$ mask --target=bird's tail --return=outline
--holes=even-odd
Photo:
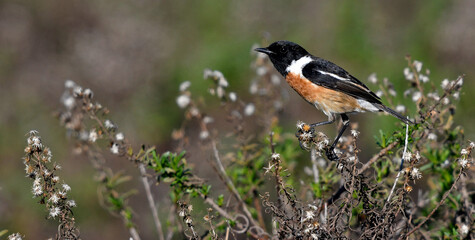
[[[409,118],[404,117],[392,109],[382,104],[373,103],[374,106],[381,110],[390,114],[407,124],[409,124],[413,125],[414,123],[408,119]]]

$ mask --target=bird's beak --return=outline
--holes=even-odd
[[[253,50],[255,50],[255,51],[263,53],[269,55],[275,53],[266,48],[257,48]]]

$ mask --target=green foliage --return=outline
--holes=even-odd
[[[185,151],[178,153],[166,152],[161,155],[157,153],[155,149],[149,149],[145,155],[145,161],[148,167],[155,172],[157,183],[161,183],[162,182],[170,184],[173,190],[170,194],[173,202],[176,202],[182,198],[184,194],[190,194],[194,197],[199,196],[207,196],[211,188],[211,185],[201,184],[195,184],[190,181],[193,177],[191,170],[188,166],[185,157]]]

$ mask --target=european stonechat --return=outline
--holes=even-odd
[[[325,113],[329,120],[309,125],[314,127],[332,123],[335,121],[335,116],[339,114],[342,119],[343,125],[331,146],[327,151],[327,157],[331,160],[336,160],[337,156],[333,151],[339,139],[349,124],[348,113],[368,112],[377,112],[384,111],[394,116],[407,124],[414,124],[410,120],[402,116],[392,109],[382,104],[381,99],[359,80],[337,65],[324,59],[311,55],[302,47],[295,43],[288,41],[276,41],[266,48],[255,48],[256,51],[267,54],[277,71],[283,75],[290,86],[302,97],[308,102]]]

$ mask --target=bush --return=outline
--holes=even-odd
[[[70,137],[76,141],[81,153],[87,156],[96,170],[99,193],[105,207],[114,215],[122,218],[133,239],[140,239],[140,227],[134,222],[137,218],[127,200],[135,191],[122,192],[120,186],[132,178],[121,172],[114,172],[105,164],[105,151],[130,161],[140,171],[159,239],[186,238],[237,239],[249,237],[259,239],[296,239],[371,238],[383,239],[458,238],[473,239],[474,212],[472,152],[475,144],[464,139],[462,127],[454,125],[453,118],[463,81],[463,75],[452,81],[443,80],[440,87],[430,83],[429,70],[423,71],[421,62],[407,58],[408,67],[403,71],[410,86],[403,95],[410,98],[415,106],[397,105],[396,92],[388,79],[378,80],[375,74],[368,79],[387,101],[389,106],[404,114],[415,108],[416,114],[409,114],[417,124],[410,126],[399,123],[392,132],[381,131],[376,140],[380,149],[369,159],[362,159],[358,153],[368,150],[358,144],[359,131],[356,123],[351,124],[350,136],[343,136],[337,146],[338,161],[330,162],[321,157],[330,142],[326,135],[299,121],[295,135],[284,131],[279,125],[279,113],[285,101],[280,76],[275,75],[269,62],[258,54],[253,66],[257,78],[250,83],[251,100],[247,101],[235,94],[220,71],[205,70],[204,77],[210,84],[209,92],[220,104],[220,116],[228,122],[226,129],[213,128],[214,117],[205,113],[207,104],[204,98],[195,98],[189,90],[190,82],[182,82],[176,103],[184,112],[184,120],[180,128],[174,131],[172,136],[177,147],[173,152],[158,152],[154,146],[143,145],[136,149],[108,116],[109,110],[94,100],[92,89],[85,89],[70,80],[65,83],[66,89],[61,99],[64,106],[58,117]],[[36,130],[29,133],[24,161],[27,175],[33,180],[33,194],[49,211],[48,217],[59,222],[56,239],[78,239],[80,235],[75,223],[72,209],[76,203],[67,197],[68,185],[57,186],[59,165],[51,162],[51,150],[46,147]],[[203,163],[212,168],[215,175],[222,183],[209,182],[196,174],[188,162],[187,147],[196,146],[211,156]],[[171,206],[166,206],[162,197],[158,199],[152,194],[150,180],[154,181],[158,187],[168,184]],[[160,207],[172,212],[165,221],[156,208],[156,202],[161,202]],[[11,234],[10,239],[22,239],[20,234]],[[206,209],[206,215],[200,214],[195,208]]]

